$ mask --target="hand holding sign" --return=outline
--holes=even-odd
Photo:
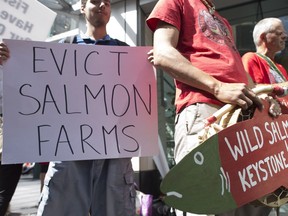
[[[4,43],[0,43],[0,65],[2,65],[4,61],[6,61],[9,57],[9,51],[7,47]]]
[[[4,113],[5,117],[4,132],[4,150],[3,159],[4,163],[34,161],[74,160],[144,156],[151,156],[158,153],[157,141],[158,143],[156,81],[152,65],[146,59],[148,47],[92,46],[36,42],[4,40],[9,48],[11,56],[4,66]]]
[[[288,148],[287,144],[288,136],[288,115],[284,114],[274,118],[268,114],[269,103],[263,100],[264,108],[261,112],[257,110],[252,118],[230,126],[217,133],[209,138],[187,155],[167,174],[162,183],[161,187],[161,191],[166,194],[164,201],[171,206],[184,211],[202,214],[216,214],[225,212],[231,210],[258,199],[276,190],[282,186],[288,187],[288,182],[286,177],[288,172]],[[217,118],[223,115],[221,108],[221,112],[217,112]],[[278,200],[272,202],[279,204]]]

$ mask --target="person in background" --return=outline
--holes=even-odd
[[[135,206],[135,199],[136,193],[134,183],[134,172],[132,168],[131,158],[121,158],[117,159],[106,159],[77,161],[51,162],[45,177],[44,184],[38,209],[37,216],[85,216],[89,215],[94,216],[135,216],[136,211]],[[106,26],[110,18],[111,12],[111,5],[110,0],[81,0],[81,12],[85,17],[87,29],[85,35],[78,35],[73,39],[73,43],[92,46],[99,45],[127,46],[127,44],[118,40],[111,38],[107,33]],[[6,60],[8,56],[2,55],[2,60]],[[5,44],[0,44],[0,50],[5,46]],[[109,58],[106,63],[109,64]]]
[[[46,175],[43,189],[37,215],[40,216],[60,216],[67,215],[71,216],[88,215],[89,212],[91,216],[109,215],[114,216],[135,216],[135,194],[134,181],[133,177],[134,173],[132,169],[131,158],[121,158],[119,159],[111,159],[63,162],[51,162]],[[73,43],[85,45],[128,45],[110,37],[107,33],[106,26],[110,18],[111,12],[111,5],[110,0],[81,0],[81,12],[85,17],[87,29],[85,35],[78,35],[74,38]]]
[[[22,173],[22,164],[13,164],[5,165],[1,164],[1,160],[3,143],[3,135],[2,131],[3,125],[2,104],[2,98],[3,94],[2,81],[3,74],[2,65],[5,60],[9,58],[9,52],[6,46],[1,46],[0,44],[0,84],[1,82],[0,89],[0,216],[2,216],[6,215],[9,205],[10,202],[13,196]]]
[[[253,38],[256,49],[256,52],[248,52],[242,56],[242,60],[245,68],[252,78],[255,84],[267,84],[282,83],[287,82],[288,78],[287,72],[281,64],[277,64],[274,59],[277,52],[281,51],[285,49],[285,43],[287,39],[287,34],[284,28],[283,24],[281,20],[277,18],[266,18],[259,21],[255,26],[253,32]]]
[[[287,34],[285,30],[284,26],[281,20],[277,18],[269,17],[271,18],[265,18],[259,21],[255,26],[253,32],[253,40],[256,48],[256,52],[251,52],[245,53],[242,57],[242,61],[246,70],[250,75],[256,85],[271,84],[278,84],[280,83],[287,86],[288,76],[286,69],[282,65],[275,62],[275,57],[278,52],[285,49],[285,44],[287,40]],[[286,96],[282,98],[278,98],[278,100],[282,105],[282,113],[288,113],[288,101]],[[279,208],[277,208],[278,213],[279,215]]]
[[[251,79],[244,69],[239,52],[237,50],[234,41],[231,27],[226,19],[220,16],[220,14],[215,10],[215,6],[212,0],[192,0],[188,1],[178,0],[159,0],[147,20],[147,24],[154,34],[153,50],[148,53],[148,58],[156,67],[161,69],[170,75],[175,79],[176,91],[176,96],[175,103],[176,107],[175,126],[175,135],[174,133],[175,147],[174,153],[176,163],[182,160],[182,158],[199,145],[199,134],[204,130],[204,120],[209,117],[225,104],[227,103],[239,106],[245,110],[254,105],[261,109],[262,107],[261,100],[253,93],[252,89],[254,85]],[[270,209],[257,208],[248,204],[241,208],[222,215],[265,216],[269,214]],[[177,215],[196,215],[198,214],[186,213],[177,210]]]

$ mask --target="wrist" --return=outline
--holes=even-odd
[[[214,83],[213,83],[210,88],[210,91],[209,92],[215,96],[218,97],[216,96],[220,94],[220,90],[222,86],[222,83],[218,81]]]

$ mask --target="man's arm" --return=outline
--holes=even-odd
[[[178,42],[179,36],[179,31],[173,26],[164,22],[160,22],[154,34],[154,38],[153,59],[154,65],[162,69],[169,74],[174,78],[181,82],[185,83],[196,88],[206,91],[216,96],[216,98],[225,103],[235,104],[238,105],[244,109],[246,109],[254,103],[261,108],[261,103],[260,99],[256,96],[248,86],[242,83],[225,83],[221,82],[208,74],[199,69],[195,67],[183,56],[177,51],[176,47]]]

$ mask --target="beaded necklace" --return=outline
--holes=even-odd
[[[272,60],[267,56],[260,53],[256,53],[256,54],[266,61],[272,70],[273,69],[276,73],[277,71],[278,76],[279,75],[285,82],[286,80],[282,73],[281,72]]]
[[[210,14],[213,15],[214,15],[216,9],[214,4],[211,2],[206,1],[208,0],[201,0],[202,3],[206,6],[209,11]]]

